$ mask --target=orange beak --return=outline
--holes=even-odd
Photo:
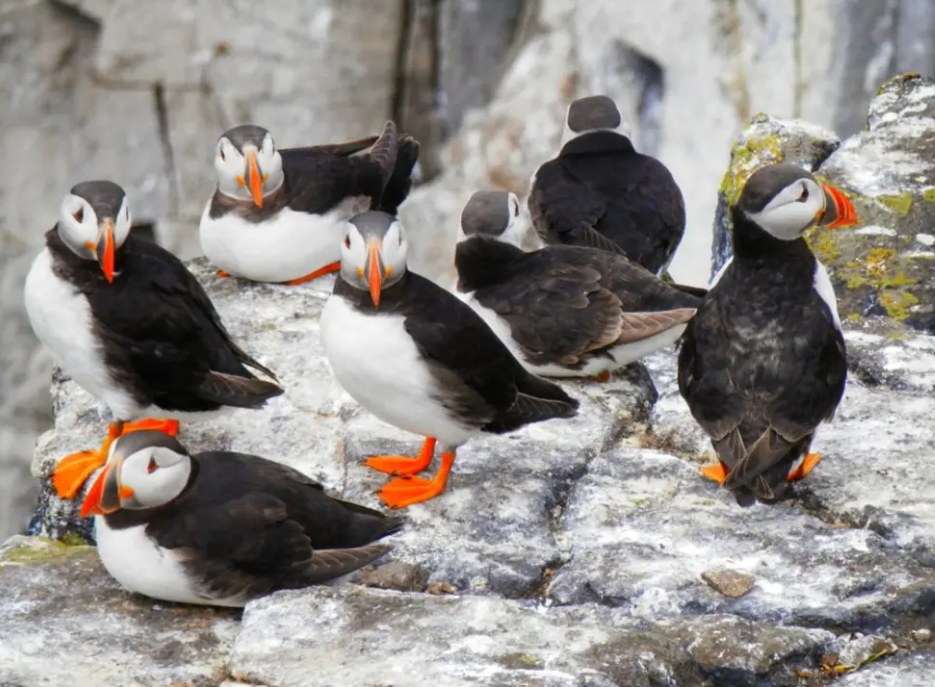
[[[856,225],[859,221],[854,207],[847,197],[839,190],[827,184],[822,184],[825,197],[825,209],[820,222],[830,228],[836,228]],[[833,213],[829,212],[833,207]]]
[[[263,204],[263,177],[260,172],[255,153],[249,151],[246,155],[248,168],[248,180],[243,177],[237,177],[237,181],[240,185],[249,187],[255,203],[258,208],[262,208]]]
[[[108,219],[103,221],[103,232],[95,248],[95,252],[99,263],[104,274],[108,282],[112,284],[114,277],[114,269],[115,253],[113,224],[112,220]]]
[[[368,244],[369,252],[369,256],[367,264],[364,270],[364,277],[368,282],[371,295],[374,306],[378,308],[382,286],[386,276],[380,252],[380,245],[378,241],[370,241]]]
[[[80,518],[86,518],[92,515],[105,515],[119,509],[119,487],[117,483],[116,464],[110,461],[103,469],[87,493],[82,503],[80,514]]]

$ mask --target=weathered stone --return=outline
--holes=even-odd
[[[732,598],[740,598],[749,592],[753,587],[756,581],[753,576],[727,569],[718,569],[701,572],[701,577],[707,584],[717,591],[726,596]]]
[[[362,570],[359,580],[362,585],[377,588],[411,592],[424,590],[427,573],[414,565],[397,561],[393,561],[376,568],[369,568]]]
[[[935,670],[935,652],[930,651],[913,655],[904,655],[888,659],[882,662],[870,664],[856,672],[846,675],[834,683],[840,687],[930,687]]]
[[[137,687],[140,683],[184,685],[214,685],[225,679],[228,653],[239,624],[239,612],[156,603],[123,590],[104,571],[93,548],[67,545],[45,540],[14,537],[0,548],[0,588],[3,592],[0,608],[0,686],[67,685],[71,687]]]

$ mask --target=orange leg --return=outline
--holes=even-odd
[[[441,459],[441,465],[436,475],[431,479],[426,479],[410,476],[399,477],[386,484],[376,495],[389,507],[395,509],[404,508],[417,503],[429,500],[443,493],[446,487],[448,477],[455,458],[455,452],[442,452]]]
[[[707,478],[717,482],[719,484],[723,484],[729,474],[729,470],[720,459],[716,465],[707,465],[700,468],[700,472]]]
[[[609,381],[611,375],[610,371],[606,370],[596,375],[592,376],[589,378],[596,382],[603,383]]]
[[[373,456],[362,462],[362,465],[381,472],[396,476],[407,475],[413,475],[426,469],[430,464],[434,454],[436,438],[426,438],[418,455],[413,458],[403,456],[381,455]]]
[[[336,272],[340,269],[340,262],[334,262],[323,267],[305,276],[286,282],[285,283],[289,285],[295,285],[302,284],[329,273]]]
[[[815,453],[808,453],[805,457],[802,463],[795,470],[791,471],[787,477],[787,481],[797,481],[803,479],[808,476],[812,470],[821,460],[821,454]]]
[[[232,276],[228,273],[222,270],[218,270],[217,275],[218,276],[224,278],[225,278]]]
[[[106,463],[111,445],[123,432],[123,423],[117,422],[109,425],[107,437],[99,450],[82,451],[68,455],[57,463],[52,476],[52,483],[60,498],[67,500],[72,499],[78,492],[93,472]]]

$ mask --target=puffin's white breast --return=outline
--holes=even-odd
[[[108,572],[126,589],[154,598],[173,602],[242,607],[244,601],[237,599],[210,599],[199,593],[191,581],[184,568],[181,557],[175,550],[159,548],[154,541],[145,534],[145,524],[124,529],[113,529],[108,526],[105,517],[95,516],[97,547],[100,558]]]
[[[67,282],[54,273],[52,267],[53,257],[47,247],[34,260],[26,280],[24,292],[25,306],[32,328],[41,342],[49,348],[58,364],[74,381],[109,407],[116,418],[129,419],[137,416],[140,410],[138,404],[116,384],[104,362],[102,346],[94,333],[92,310],[87,298]]]
[[[256,281],[282,283],[303,277],[340,259],[340,243],[344,238],[346,220],[369,208],[370,200],[365,197],[348,198],[326,214],[318,215],[294,211],[285,207],[261,223],[248,222],[234,213],[229,213],[215,219],[210,216],[210,200],[205,208],[199,227],[202,249],[209,260],[220,269],[232,275]]]
[[[816,263],[813,281],[813,287],[820,297],[826,304],[830,311],[834,325],[840,332],[841,324],[838,312],[835,293],[830,279],[826,269],[822,263],[815,257]]]
[[[331,295],[323,311],[320,322],[322,345],[337,381],[358,403],[382,420],[403,430],[426,437],[435,437],[444,445],[455,447],[479,433],[451,416],[436,398],[439,387],[405,327],[403,316],[389,313],[363,314],[341,296]]]

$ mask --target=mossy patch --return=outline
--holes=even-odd
[[[781,162],[784,158],[781,138],[775,134],[766,134],[758,135],[751,132],[741,136],[735,143],[731,151],[731,161],[722,181],[719,191],[724,193],[730,205],[736,205],[743,187],[747,180],[755,171],[764,166]]]
[[[506,669],[521,670],[541,670],[544,666],[544,660],[537,654],[533,654],[517,652],[502,655],[497,658],[497,662]]]
[[[6,548],[0,549],[0,566],[7,564],[17,564],[21,565],[46,562],[57,559],[79,555],[84,555],[93,550],[93,547],[71,545],[43,537],[33,537],[12,545]]]
[[[911,193],[907,193],[875,196],[873,199],[891,209],[904,218],[908,216],[912,208],[913,196]]]
[[[926,202],[935,202],[935,187],[929,187],[922,191],[921,196],[922,200]]]

